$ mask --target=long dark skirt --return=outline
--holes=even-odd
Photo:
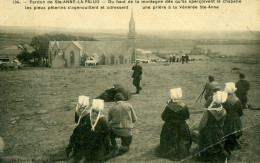
[[[199,146],[201,153],[200,152],[201,160],[203,161],[220,162],[224,162],[227,156],[225,152],[224,147],[223,133],[220,127],[208,127],[210,126],[206,127],[200,132],[199,141]]]
[[[226,140],[225,145],[225,149],[229,151],[234,150],[238,143],[238,139],[242,136],[242,123],[240,117],[237,115],[228,115],[224,124],[223,130],[225,137]]]
[[[172,159],[172,160],[177,159],[177,160],[181,159],[185,157],[189,154],[189,150],[191,146],[192,141],[191,140],[191,136],[188,125],[186,123],[177,123],[165,122],[164,126],[163,126],[160,138],[160,145],[157,149],[156,152],[157,156]]]

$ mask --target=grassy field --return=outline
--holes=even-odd
[[[137,48],[154,51],[158,51],[163,53],[164,52],[173,52],[178,53],[176,52],[182,51],[186,53],[189,53],[196,44],[195,42],[191,40],[187,41],[178,40],[168,39],[147,39],[143,40],[137,40],[136,43]]]
[[[29,44],[29,43],[31,40],[34,35],[35,37],[35,34],[25,33],[21,34],[11,33],[2,33],[0,29],[0,50],[11,46],[16,46],[22,43],[24,43]]]
[[[218,52],[223,55],[234,56],[238,55],[242,56],[255,55],[260,55],[260,46],[258,45],[200,45],[198,46],[205,50],[209,49],[213,51],[214,52]]]
[[[76,106],[77,99],[79,95],[85,95],[95,97],[115,83],[120,83],[125,85],[133,92],[135,91],[131,77],[131,65],[119,65],[117,66],[103,66],[74,69],[63,68],[65,69],[31,68],[12,71],[0,71],[0,88],[1,92],[0,99],[0,135],[5,141],[6,145],[4,151],[6,155],[18,155],[31,158],[38,162],[57,162],[66,158],[64,150],[75,126],[74,121],[74,110]],[[242,72],[246,72],[247,78],[251,84],[250,90],[248,95],[250,103],[254,106],[259,107],[260,103],[259,99],[260,95],[260,80],[259,75],[260,65],[237,64],[219,61],[210,60],[208,61],[195,61],[188,64],[177,63],[169,65],[168,63],[142,64],[144,73],[141,83],[143,90],[139,95],[133,95],[129,102],[133,105],[138,117],[138,120],[133,131],[134,136],[130,151],[122,156],[108,160],[108,162],[147,162],[162,163],[171,161],[154,156],[154,150],[159,144],[160,133],[164,122],[160,118],[163,110],[169,97],[169,89],[177,87],[182,87],[183,91],[183,100],[189,107],[191,113],[191,117],[187,122],[190,126],[200,118],[201,114],[195,113],[202,110],[204,102],[200,103],[195,102],[202,90],[207,80],[208,75],[214,75],[216,81],[220,82],[223,89],[225,82],[236,82],[238,79],[238,73],[230,70],[235,67],[240,68]],[[241,139],[243,149],[234,151],[231,158],[231,162],[258,162],[260,150],[259,146],[260,128],[259,122],[260,111],[245,110],[242,119],[245,128],[244,133]],[[111,102],[105,104],[104,115],[107,116],[108,108],[115,104]],[[191,151],[194,154],[198,145],[193,144]],[[193,158],[188,158],[183,162],[195,162]]]
[[[260,53],[260,48],[259,44],[247,44],[229,45],[223,44],[217,45],[219,44],[207,45],[201,45],[198,43],[196,43],[196,40],[185,40],[187,41],[182,40],[164,39],[166,40],[159,39],[155,40],[151,39],[152,40],[137,40],[137,48],[154,51],[167,52],[165,53],[173,52],[177,53],[180,51],[184,51],[182,52],[188,53],[192,50],[194,46],[198,46],[207,51],[209,49],[214,52],[218,52],[222,55],[233,56],[237,55],[244,56],[255,55],[259,55]],[[209,40],[207,41],[211,41],[213,40]]]

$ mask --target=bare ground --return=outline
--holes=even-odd
[[[116,66],[104,66],[68,69],[30,68],[20,70],[8,71],[0,71],[0,135],[5,141],[5,147],[4,151],[6,155],[17,155],[30,158],[37,162],[55,162],[62,161],[66,159],[64,150],[75,126],[74,121],[74,110],[79,95],[86,95],[94,98],[115,83],[120,83],[125,85],[133,92],[135,91],[131,77],[131,65],[120,65]],[[160,134],[163,122],[160,117],[163,110],[169,97],[169,89],[177,87],[183,87],[183,101],[190,107],[191,117],[187,122],[190,126],[201,117],[201,113],[196,113],[202,110],[204,100],[201,104],[195,102],[202,90],[207,80],[208,75],[214,75],[216,81],[222,84],[223,89],[225,82],[236,82],[238,79],[238,72],[232,72],[231,69],[235,67],[241,68],[241,71],[246,73],[247,79],[251,82],[251,87],[248,95],[251,104],[256,107],[260,106],[259,96],[260,98],[260,80],[259,75],[260,65],[236,64],[220,61],[212,60],[210,61],[197,61],[186,64],[177,63],[169,65],[168,63],[143,64],[144,73],[142,83],[143,91],[138,95],[133,95],[129,102],[134,106],[138,117],[138,121],[134,130],[134,138],[129,152],[119,157],[108,160],[108,162],[170,162],[169,160],[158,158],[154,156],[154,150],[159,144]],[[244,133],[241,138],[242,146],[242,150],[237,150],[232,153],[231,162],[258,162],[260,150],[259,146],[260,130],[259,120],[260,112],[251,110],[245,110],[242,120],[243,121]],[[115,103],[105,103],[105,108],[104,115],[107,115],[108,108]],[[197,144],[192,144],[192,153],[196,154]],[[188,158],[183,162],[197,162],[192,158]]]

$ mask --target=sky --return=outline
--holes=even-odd
[[[136,29],[141,30],[201,30],[199,31],[224,30],[229,31],[236,30],[240,30],[244,31],[249,30],[256,31],[260,31],[260,0],[242,0],[242,3],[234,4],[221,3],[219,9],[202,9],[198,10],[176,9],[170,9],[164,10],[160,9],[154,10],[150,10],[142,9],[142,4],[137,4],[129,5],[129,9],[125,10],[111,10],[107,9],[99,10],[35,10],[25,10],[25,6],[29,6],[30,0],[20,0],[22,4],[13,4],[11,0],[0,0],[0,26],[16,26],[41,27],[60,27],[80,29],[104,29],[108,30],[113,29],[127,29],[131,14],[131,9],[133,8],[135,21],[136,25]],[[96,5],[110,5],[106,3],[100,3]],[[106,0],[98,0],[101,1],[108,1]],[[31,5],[32,6],[38,6],[37,5]]]

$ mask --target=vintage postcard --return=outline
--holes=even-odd
[[[260,1],[255,0],[0,0],[0,159],[0,163],[14,162],[18,163],[33,162],[37,163],[88,162],[192,162],[258,162],[259,158],[260,78]]]

